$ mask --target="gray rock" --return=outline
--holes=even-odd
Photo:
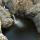
[[[33,4],[31,0],[28,0],[28,1],[27,0],[22,0],[22,2],[21,2],[21,0],[15,0],[15,1],[14,0],[10,0],[5,3],[6,8],[8,8],[12,14],[16,13],[16,11],[20,10],[20,11],[23,11],[26,10],[26,9],[29,10],[32,7]],[[21,3],[22,3],[22,4]],[[21,5],[21,6],[20,6]]]
[[[0,34],[0,40],[8,40],[6,36],[4,36],[1,32]]]
[[[34,5],[35,4],[40,3],[40,0],[33,0]]]
[[[7,27],[11,26],[13,23],[13,18],[12,20],[11,15],[9,11],[4,8],[0,6],[0,15],[2,22],[2,26],[6,28]]]
[[[30,8],[30,10],[28,11],[30,15],[30,13],[36,16],[35,16],[32,19],[35,24],[38,32],[40,33],[40,3],[38,3],[31,8]],[[36,15],[35,14],[36,14]]]
[[[0,0],[0,5],[2,5],[2,0]]]
[[[8,40],[7,37],[2,34],[1,25],[1,16],[0,19],[0,40]]]
[[[36,13],[40,12],[40,3],[36,3],[38,4],[33,5],[33,7],[32,7],[27,11],[30,12]]]

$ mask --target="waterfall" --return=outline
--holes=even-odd
[[[15,23],[16,23],[16,19],[14,15],[13,14],[14,22]]]
[[[13,14],[14,19],[14,23],[18,26],[17,27],[21,28],[25,25],[23,23],[20,19],[16,19],[14,15]]]

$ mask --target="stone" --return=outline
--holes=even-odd
[[[0,5],[2,5],[2,0],[0,0]]]
[[[0,40],[8,40],[7,37],[3,35],[1,28],[2,27],[1,24],[1,16],[0,19]]]
[[[2,27],[6,28],[12,25],[13,23],[13,18],[12,20],[10,12],[1,6],[0,7],[0,15],[2,23]]]
[[[33,0],[34,5],[35,4],[40,3],[40,0]]]
[[[38,33],[40,33],[40,3],[35,4],[32,8],[29,9],[31,10],[27,11],[30,13],[28,14],[32,14],[35,15],[32,19],[35,24],[35,25],[37,29]]]
[[[1,32],[0,34],[0,40],[8,40],[6,36],[4,36]]]
[[[31,0],[14,0],[16,1],[12,0],[10,0],[5,3],[6,8],[8,8],[12,14],[15,14],[19,9],[21,11],[28,10],[32,7],[33,3]]]

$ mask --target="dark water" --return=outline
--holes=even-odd
[[[23,28],[20,32],[16,25],[15,24],[15,28],[12,28],[12,30],[7,32],[6,35],[8,39],[9,40],[37,40],[36,37],[36,28],[35,28],[33,24],[32,26],[32,22],[28,20],[22,20],[24,24],[27,24],[25,28]]]
[[[34,32],[15,32],[11,31],[6,34],[6,35],[8,39],[9,40],[37,40],[36,37],[36,33]]]

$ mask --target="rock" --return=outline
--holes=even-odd
[[[31,10],[27,11],[30,13],[28,14],[32,14],[35,15],[32,19],[36,26],[38,33],[40,33],[40,3],[35,4],[32,8],[29,9]]]
[[[0,5],[2,5],[2,0],[0,0]]]
[[[1,16],[0,19],[0,33],[2,33],[1,26]]]
[[[27,11],[27,14],[31,14],[29,13],[36,15],[34,14],[38,15],[36,14],[40,13],[40,3],[38,3],[34,5]]]
[[[2,25],[5,29],[6,28],[12,25],[13,23],[13,18],[12,20],[11,15],[9,11],[4,8],[0,6],[0,16],[2,21]]]
[[[7,37],[2,34],[1,25],[1,16],[0,19],[0,40],[8,40]]]
[[[6,36],[4,36],[1,32],[0,34],[0,40],[8,40]]]
[[[13,19],[11,18],[3,18],[2,21],[2,26],[5,28],[10,27],[13,23]]]
[[[32,7],[33,3],[31,0],[19,0],[21,1],[17,0],[13,1],[15,0],[9,0],[9,1],[5,3],[6,9],[7,7],[10,11],[10,12],[14,14],[15,13],[19,10],[21,11],[28,10]]]
[[[1,0],[6,3],[11,0]]]
[[[40,3],[40,0],[33,0],[34,5],[35,4]]]

